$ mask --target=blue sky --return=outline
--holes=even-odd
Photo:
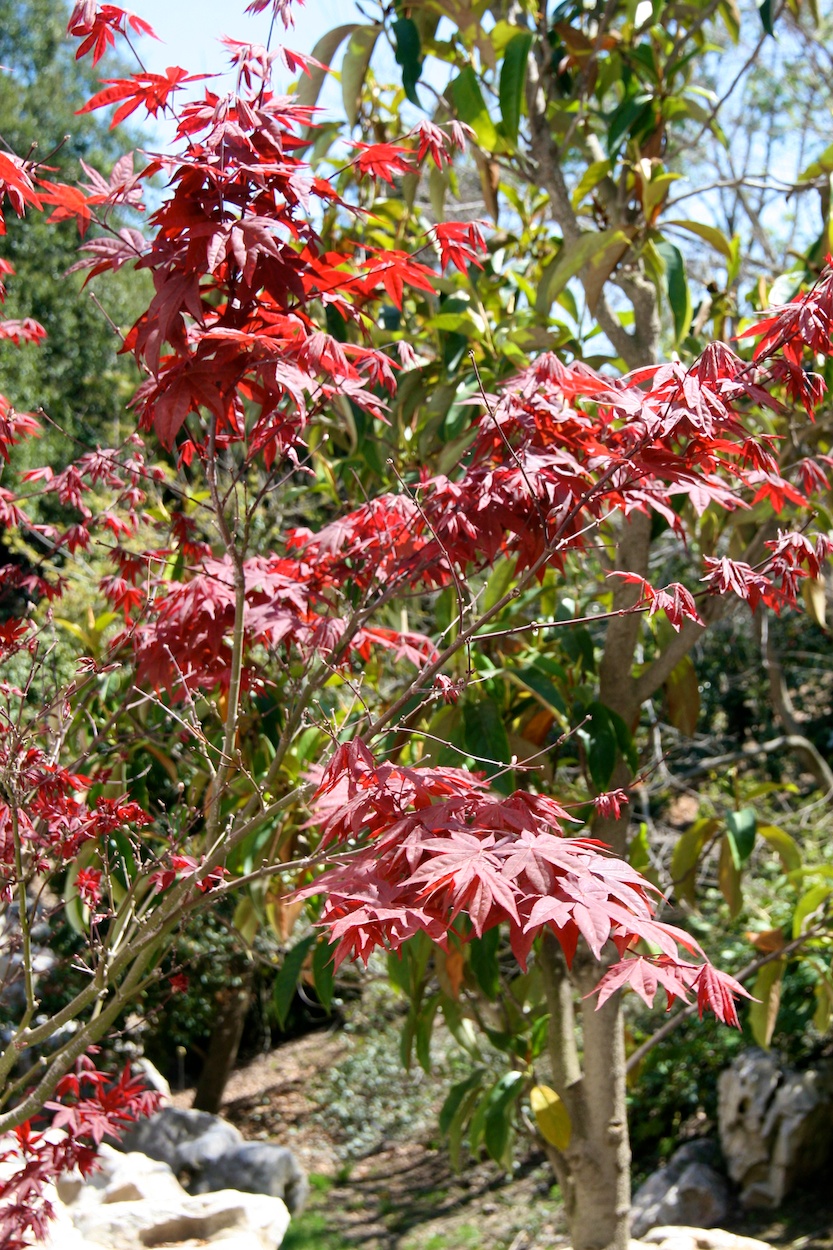
[[[179,65],[194,73],[213,72],[226,67],[226,52],[218,42],[222,35],[265,43],[269,33],[270,15],[268,10],[256,15],[245,15],[248,0],[132,0],[131,9],[151,24],[162,43],[147,38],[140,41],[138,49],[147,68],[152,72],[160,72],[170,65]],[[279,22],[272,41],[301,52],[310,53],[318,39],[329,30],[359,18],[353,0],[309,0],[302,6],[296,0],[294,7],[296,26],[286,32]],[[172,126],[160,116],[158,130],[160,144],[170,137]],[[322,95],[321,104],[338,101],[338,89],[334,83]],[[278,66],[276,70],[276,84],[281,90],[288,85],[288,75]],[[153,128],[149,119],[145,128]]]
[[[142,45],[143,57],[151,70],[156,70],[177,63],[198,73],[216,69],[219,62],[217,39],[223,35],[265,43],[269,31],[269,11],[253,16],[245,16],[246,0],[133,0],[132,9],[152,25],[164,44],[145,39]],[[296,0],[295,10],[296,28],[285,33],[278,24],[275,40],[303,52],[310,52],[318,38],[332,28],[355,19],[357,15],[352,0],[308,0],[303,8]]]

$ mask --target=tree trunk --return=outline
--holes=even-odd
[[[239,986],[225,988],[217,995],[217,1014],[193,1103],[195,1109],[215,1114],[219,1112],[225,1088],[235,1063],[251,996],[252,972],[247,969]]]
[[[627,1250],[629,1239],[630,1181],[630,1152],[626,1113],[626,1079],[624,1033],[621,994],[614,994],[599,1011],[592,993],[608,966],[619,959],[613,946],[606,949],[599,964],[581,942],[570,972],[553,937],[547,934],[542,944],[541,967],[550,1013],[549,1046],[555,1086],[569,1113],[572,1127],[570,1144],[564,1153],[551,1148],[547,1151],[562,1190],[573,1250]],[[623,718],[632,730],[640,708],[633,670],[634,654],[642,623],[639,615],[626,615],[610,620],[600,671],[600,700]],[[649,516],[635,514],[623,524],[616,559],[616,568],[647,576],[651,524]],[[619,819],[596,820],[592,833],[624,857],[627,853],[628,811]],[[614,611],[628,609],[637,599],[636,586],[619,581],[614,590]],[[631,779],[626,762],[618,760],[610,786],[627,788]],[[576,996],[581,1027],[581,1053],[577,1043]]]
[[[572,971],[568,973],[562,952],[551,935],[545,935],[540,962],[550,1011],[550,1051],[554,1082],[571,1118],[570,1144],[563,1153],[550,1146],[546,1150],[560,1185],[574,1250],[627,1250],[629,1242],[630,1183],[630,1152],[626,1119],[625,1050],[620,995],[615,995],[597,1012],[594,999],[583,997],[592,991],[604,970],[588,951],[578,951]],[[574,1000],[576,988],[581,996],[582,1072],[579,1066]],[[614,951],[609,962],[619,958]]]

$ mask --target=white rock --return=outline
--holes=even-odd
[[[103,1203],[99,1205],[75,1204],[72,1210],[75,1227],[93,1245],[106,1247],[110,1250],[145,1250],[149,1245],[185,1246],[189,1244],[220,1244],[227,1250],[275,1250],[281,1244],[289,1223],[289,1213],[281,1199],[226,1190],[192,1197],[184,1196],[179,1202],[171,1199]]]
[[[662,1250],[671,1250],[672,1244],[674,1248],[684,1240],[699,1250],[772,1250],[768,1244],[759,1240],[734,1234],[722,1229],[706,1229],[675,1225],[676,1226],[660,1226],[652,1229],[641,1238],[642,1243],[649,1246],[654,1250],[658,1247]]]

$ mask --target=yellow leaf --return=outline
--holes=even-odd
[[[545,1140],[561,1151],[565,1151],[569,1146],[571,1135],[571,1120],[563,1102],[555,1091],[545,1085],[535,1085],[530,1092],[530,1104],[536,1120],[538,1128]]]
[[[801,590],[806,609],[813,622],[822,629],[826,629],[826,593],[825,582],[821,579],[807,578],[802,581]]]

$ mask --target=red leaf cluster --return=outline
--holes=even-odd
[[[570,964],[581,936],[597,959],[608,940],[616,946],[621,958],[600,983],[600,1005],[618,984],[631,983],[650,1006],[658,985],[665,990],[669,1005],[695,987],[701,1007],[709,1006],[721,1020],[737,1023],[733,994],[745,992],[736,982],[704,962],[695,964],[680,957],[680,948],[706,960],[697,942],[684,932],[655,919],[653,901],[656,891],[641,875],[595,840],[564,837],[563,822],[571,818],[553,799],[518,790],[507,797],[490,792],[485,782],[463,770],[436,768],[415,769],[377,763],[359,739],[338,748],[317,790],[314,811],[333,865],[299,895],[326,894],[321,920],[336,944],[335,964],[355,955],[366,961],[376,948],[397,950],[406,939],[421,931],[444,948],[459,916],[465,912],[477,937],[501,922],[507,922],[513,951],[524,968],[535,937],[546,927],[556,935]],[[635,956],[629,949],[641,940],[660,948],[658,957]]]
[[[53,1210],[44,1193],[45,1185],[63,1172],[78,1169],[84,1176],[94,1170],[96,1149],[105,1137],[120,1138],[127,1127],[137,1119],[152,1114],[158,1106],[160,1094],[145,1087],[141,1078],[131,1077],[129,1064],[117,1080],[99,1071],[90,1056],[81,1056],[74,1070],[61,1079],[56,1089],[56,1099],[47,1103],[46,1108],[55,1112],[50,1129],[36,1131],[30,1121],[26,1121],[9,1135],[0,1151],[0,1164],[4,1174],[0,1195],[0,1244],[7,1250],[22,1250],[31,1244],[30,1234],[40,1241],[46,1237]]]

